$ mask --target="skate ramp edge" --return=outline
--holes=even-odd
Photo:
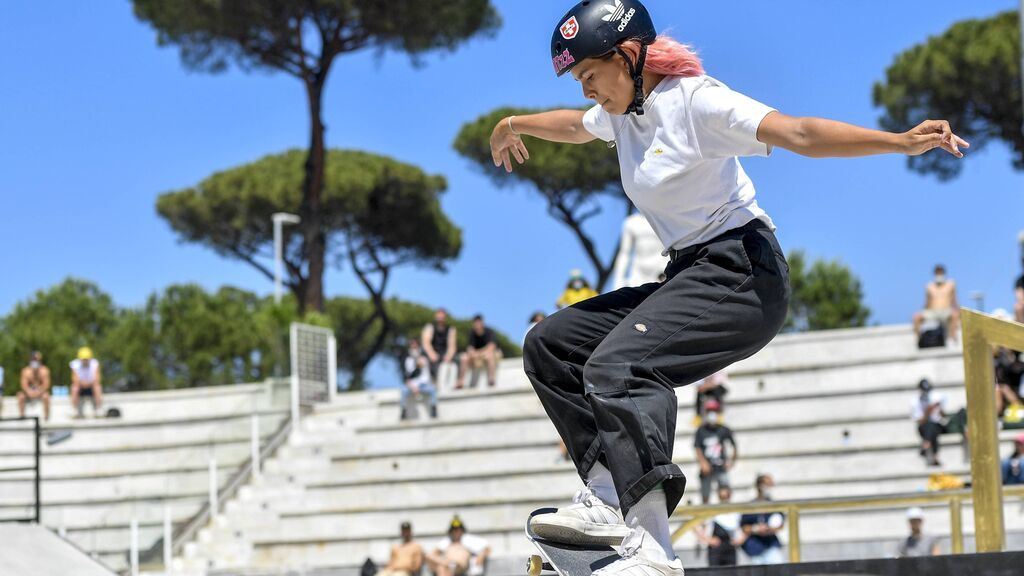
[[[919,558],[879,559],[793,564],[770,566],[744,566],[728,568],[695,568],[686,570],[687,576],[926,576],[1018,576],[1024,572],[1024,552],[1004,552],[1002,553],[951,555]]]
[[[112,576],[116,574],[104,567],[77,548],[41,526],[28,524],[0,524],[0,576]]]

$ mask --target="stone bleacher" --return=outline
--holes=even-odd
[[[210,458],[217,458],[220,486],[250,458],[251,414],[259,414],[261,437],[270,437],[288,417],[287,387],[268,383],[154,392],[104,394],[104,408],[118,407],[120,418],[88,418],[74,421],[68,397],[53,398],[51,422],[44,423],[41,464],[42,523],[112,569],[121,570],[127,568],[131,519],[138,520],[141,550],[145,551],[161,538],[165,506],[170,509],[173,522],[180,523],[194,516],[208,500]],[[0,518],[29,516],[34,499],[33,472],[0,475]],[[34,465],[34,450],[31,433],[0,433],[0,468]],[[7,417],[17,416],[16,399],[4,398],[3,414]],[[50,434],[71,431],[70,438],[50,446],[45,440]],[[30,422],[6,423],[4,430],[20,427],[30,429]],[[42,415],[38,404],[30,415]]]
[[[488,538],[494,551],[490,574],[519,574],[532,547],[523,536],[523,525],[531,509],[566,502],[580,485],[573,467],[557,458],[557,437],[522,370],[521,360],[510,359],[501,364],[498,389],[442,393],[439,421],[398,422],[397,390],[347,394],[309,414],[276,455],[266,463],[263,475],[239,493],[176,561],[176,574],[227,574],[356,567],[368,557],[385,563],[401,521],[411,521],[417,538],[427,546],[442,537],[451,516],[458,512],[472,532]],[[780,336],[761,353],[732,367],[725,416],[736,434],[741,456],[733,475],[736,502],[752,499],[754,476],[763,470],[776,476],[776,499],[815,498],[923,491],[932,472],[918,455],[919,439],[908,412],[919,378],[930,378],[956,408],[964,404],[962,359],[959,350],[918,350],[907,325]],[[890,556],[907,529],[903,509],[881,509],[802,515],[804,559]],[[691,480],[683,503],[699,501],[692,426],[694,387],[680,388],[675,458]],[[969,470],[957,437],[947,437],[942,456],[944,471],[965,476]],[[949,535],[948,510],[926,509],[926,531],[938,535]],[[695,555],[696,542],[691,533],[676,544],[687,566],[703,564]],[[1024,529],[1024,520],[1016,509],[1007,512],[1007,529]],[[964,531],[974,531],[970,506],[964,509]]]

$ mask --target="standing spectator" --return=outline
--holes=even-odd
[[[421,545],[413,541],[412,529],[410,522],[403,522],[400,527],[401,533],[401,543],[392,546],[390,560],[386,567],[377,572],[377,576],[415,576],[419,574],[424,562],[424,552]]]
[[[1017,280],[1015,284],[1015,306],[1014,304],[1015,319],[1017,322],[1024,323],[1024,271],[1022,274]],[[1024,237],[1022,237],[1021,242],[1022,248],[1022,252],[1024,252]],[[1022,255],[1022,269],[1024,269],[1024,255]]]
[[[559,310],[565,308],[598,295],[583,276],[581,270],[575,269],[570,272],[570,279],[564,291],[556,303],[556,306]]]
[[[484,538],[467,534],[465,526],[459,517],[455,516],[449,525],[448,536],[437,543],[434,549],[426,557],[427,564],[432,572],[437,576],[458,576],[464,574],[468,576],[481,576],[484,572],[487,560],[491,552],[489,544]]]
[[[1019,393],[1022,374],[1024,374],[1024,363],[1019,352],[998,346],[993,349],[994,359],[994,370],[996,389],[996,416],[1002,416],[1007,405],[1019,407],[1021,403]]]
[[[701,493],[703,503],[708,505],[713,484],[717,484],[718,488],[730,486],[728,473],[733,467],[738,456],[738,452],[732,432],[728,427],[719,423],[719,403],[714,400],[707,400],[706,405],[706,413],[703,423],[695,434],[694,446],[697,460],[700,467]],[[730,444],[732,448],[731,458],[726,444]]]
[[[441,364],[450,366],[457,351],[456,341],[457,331],[455,327],[449,325],[447,312],[445,308],[440,308],[435,311],[433,322],[425,326],[422,332],[421,339],[422,347],[428,359],[430,376],[435,385],[439,387],[445,379],[439,378]]]
[[[708,563],[709,567],[726,566],[732,566],[737,564],[737,546],[741,544],[740,517],[739,513],[725,513],[716,516],[708,521],[706,525],[698,525],[696,529],[697,538],[708,547]],[[731,488],[727,486],[719,486],[718,491],[719,503],[726,504],[731,503]]]
[[[947,431],[943,423],[943,418],[946,412],[946,399],[944,395],[934,391],[931,382],[923,378],[918,385],[919,392],[912,402],[912,418],[918,426],[918,430],[922,443],[920,452],[931,466],[940,466],[941,464],[938,458],[939,446],[939,436]]]
[[[477,371],[482,363],[486,368],[487,372],[488,386],[493,388],[496,384],[496,375],[498,348],[495,336],[492,330],[485,325],[482,315],[477,314],[473,319],[467,349],[460,359],[460,366],[456,388],[460,389],[464,387],[464,383],[467,372],[471,370],[475,373],[471,379],[471,385],[475,386]]]
[[[933,324],[937,322],[942,325],[946,337],[956,340],[958,332],[959,316],[955,282],[947,277],[945,267],[940,264],[935,266],[933,280],[927,284],[925,306],[923,310],[916,313],[913,318],[913,322],[915,333],[919,340],[922,333],[922,325],[926,323]]]
[[[1005,485],[1015,485],[1024,484],[1024,467],[1022,467],[1022,457],[1024,457],[1024,433],[1015,437],[1014,450],[1013,454],[1007,458],[1002,463],[1002,483]]]
[[[42,363],[42,354],[38,351],[33,351],[30,355],[29,364],[22,369],[20,377],[20,389],[17,395],[19,412],[19,417],[25,418],[26,405],[30,403],[41,402],[44,410],[44,419],[48,421],[50,417],[50,396],[51,378],[49,369]]]
[[[404,385],[401,391],[400,404],[400,420],[406,420],[409,416],[409,399],[411,395],[418,402],[425,394],[428,399],[431,418],[437,418],[437,395],[436,388],[431,381],[427,366],[427,361],[420,348],[418,341],[414,338],[409,340],[407,354],[403,361]]]
[[[911,557],[936,556],[940,554],[940,550],[936,538],[923,535],[922,531],[923,519],[923,511],[917,507],[912,507],[907,512],[907,516],[911,531],[910,535],[900,543],[898,551],[898,557]]]
[[[695,408],[695,425],[699,425],[700,420],[704,413],[704,403],[710,399],[714,399],[718,403],[719,407],[723,406],[724,397],[728,392],[726,385],[728,381],[727,371],[723,369],[709,376],[702,380],[697,389]]]
[[[77,358],[70,363],[72,381],[71,388],[71,405],[76,411],[75,418],[83,418],[82,404],[87,398],[92,402],[94,415],[98,412],[102,405],[102,392],[101,369],[99,361],[94,358],[92,350],[88,347],[83,347],[78,350]]]
[[[776,535],[784,526],[785,518],[783,514],[778,512],[743,514],[740,520],[740,527],[745,537],[741,547],[750,559],[752,564],[760,565],[773,564],[780,564],[785,561],[782,553],[780,541]],[[756,480],[757,496],[754,501],[759,502],[771,501],[771,491],[774,486],[773,477],[767,474],[760,474]]]

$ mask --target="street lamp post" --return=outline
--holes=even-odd
[[[280,304],[282,297],[283,254],[282,228],[284,224],[297,224],[301,222],[301,218],[293,214],[280,212],[272,214],[274,241],[275,267],[274,268],[274,298],[275,304]]]

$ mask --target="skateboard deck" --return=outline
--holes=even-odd
[[[528,562],[527,570],[528,576],[538,576],[544,572],[554,572],[561,576],[589,576],[595,571],[619,559],[619,554],[612,547],[604,545],[590,545],[586,546],[560,543],[542,539],[534,535],[530,527],[530,521],[535,515],[556,512],[557,508],[541,508],[531,513],[526,524],[526,536],[538,549],[538,554],[531,556]]]

